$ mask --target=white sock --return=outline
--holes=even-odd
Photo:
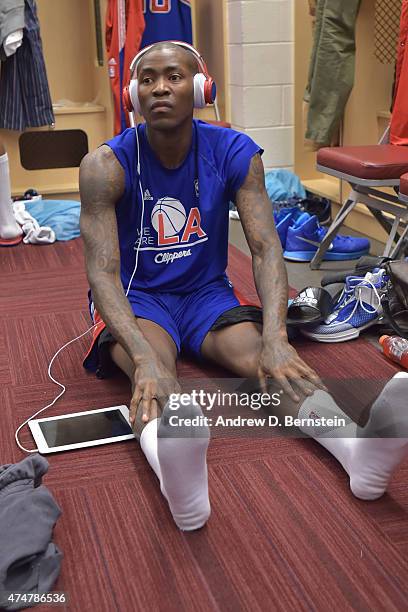
[[[159,479],[162,493],[167,499],[173,517],[179,529],[188,531],[200,528],[207,522],[210,514],[210,505],[208,491],[208,480],[206,456],[210,436],[208,426],[203,423],[204,418],[200,407],[192,402],[187,406],[181,406],[175,411],[171,410],[168,403],[163,411],[162,418],[149,422],[142,432],[140,440],[141,447],[149,463]],[[197,418],[198,425],[184,425],[182,419]],[[170,425],[169,417],[176,417],[178,425]]]
[[[408,373],[399,372],[387,384],[371,408],[370,417],[365,427],[361,429],[343,413],[330,395],[322,391],[318,391],[304,402],[299,412],[299,418],[336,417],[346,419],[346,426],[333,429],[328,428],[318,431],[312,426],[301,427],[302,431],[310,435],[336,457],[350,477],[350,487],[356,497],[366,500],[375,500],[383,495],[396,468],[408,453]]]
[[[22,230],[16,221],[14,216],[12,204],[11,193],[9,169],[8,156],[7,153],[0,155],[0,238],[5,239],[10,239],[22,235]]]
[[[300,408],[298,416],[305,423],[299,428],[305,433],[317,441],[336,457],[347,472],[348,459],[350,454],[350,444],[353,443],[357,435],[357,424],[341,410],[333,398],[329,393],[318,390],[311,396],[306,398]],[[330,426],[326,425],[322,426],[314,425],[313,420],[323,418],[330,419],[343,419],[345,424],[341,426],[335,425]],[[306,423],[304,419],[309,419],[313,422],[310,424]]]
[[[161,473],[157,450],[157,433],[160,419],[154,419],[145,426],[140,437],[140,445],[146,458],[159,480],[161,485],[162,478]]]

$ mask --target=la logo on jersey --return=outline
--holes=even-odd
[[[201,216],[198,207],[192,207],[187,217],[186,211],[182,203],[177,199],[170,197],[165,197],[158,200],[152,211],[151,218],[152,224],[158,235],[158,247],[169,247],[177,245],[184,246],[192,246],[198,242],[202,242],[209,239],[201,226]]]

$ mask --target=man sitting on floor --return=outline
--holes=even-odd
[[[130,103],[144,116],[146,123],[127,130],[84,158],[80,169],[81,213],[81,232],[84,241],[87,273],[91,289],[89,306],[95,324],[93,343],[83,365],[97,370],[100,377],[106,376],[110,359],[129,376],[132,384],[130,419],[145,455],[157,475],[177,526],[185,531],[200,528],[210,514],[206,458],[209,436],[208,426],[170,431],[168,397],[179,390],[176,374],[176,359],[181,350],[225,367],[239,377],[258,378],[262,386],[272,377],[293,401],[295,412],[312,410],[343,415],[330,399],[316,373],[304,362],[289,343],[285,326],[288,294],[287,275],[266,189],[260,148],[245,134],[193,120],[193,108],[214,96],[204,63],[196,51],[184,44],[167,42],[154,45],[138,55],[130,89]],[[368,458],[375,466],[376,491],[371,490],[372,482],[364,479],[357,493],[368,498],[382,494],[392,471],[405,452],[406,445],[372,447],[360,450],[352,444],[363,441],[324,437],[314,436],[340,460],[353,481]],[[226,276],[228,240],[228,203],[235,200],[252,256],[255,282],[263,309],[241,304]],[[179,408],[179,416],[201,416],[201,408],[192,402]]]

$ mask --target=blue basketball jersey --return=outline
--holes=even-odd
[[[126,190],[116,206],[121,262],[121,279],[126,292],[135,265],[136,249],[139,244],[139,253],[137,271],[132,282],[132,288],[173,293],[188,293],[203,286],[224,275],[227,266],[229,210],[229,201],[234,199],[248,172],[251,158],[262,149],[243,133],[194,120],[191,148],[183,163],[176,170],[163,167],[148,143],[145,123],[137,127],[140,141],[141,183],[144,195],[143,230],[140,234],[142,204],[137,167],[136,141],[134,128],[130,128],[106,143],[112,149],[125,172]]]
[[[177,40],[186,42],[192,45],[192,30],[191,7],[190,0],[144,0],[143,7],[145,22],[145,28],[141,44],[141,48],[160,41],[169,40]]]

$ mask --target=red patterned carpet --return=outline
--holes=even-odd
[[[62,570],[54,590],[68,592],[70,611],[201,611],[279,610],[373,610],[400,611],[407,608],[408,556],[408,462],[399,469],[386,496],[372,504],[356,500],[349,491],[347,477],[335,460],[314,441],[276,438],[216,436],[209,448],[209,477],[213,516],[202,531],[185,535],[176,528],[153,475],[136,443],[127,442],[49,456],[50,469],[44,480],[63,511],[53,538],[64,554]],[[47,378],[47,365],[59,346],[88,329],[89,322],[81,239],[49,246],[21,245],[0,251],[0,402],[1,408],[0,463],[14,463],[25,457],[14,442],[14,431],[22,421],[52,400],[60,390]],[[298,346],[300,353],[323,376],[338,379],[350,404],[367,406],[396,370],[371,344],[361,340],[340,345],[323,345],[302,341]],[[53,375],[67,385],[67,392],[47,414],[52,415],[129,402],[130,385],[124,376],[102,381],[84,371],[80,362],[89,342],[86,337],[68,347],[56,360]],[[231,247],[229,273],[236,287],[247,297],[255,298],[250,261]],[[208,378],[227,375],[212,368],[200,370],[188,362],[179,366],[179,376]],[[23,444],[32,447],[31,437],[26,428],[21,437]]]

